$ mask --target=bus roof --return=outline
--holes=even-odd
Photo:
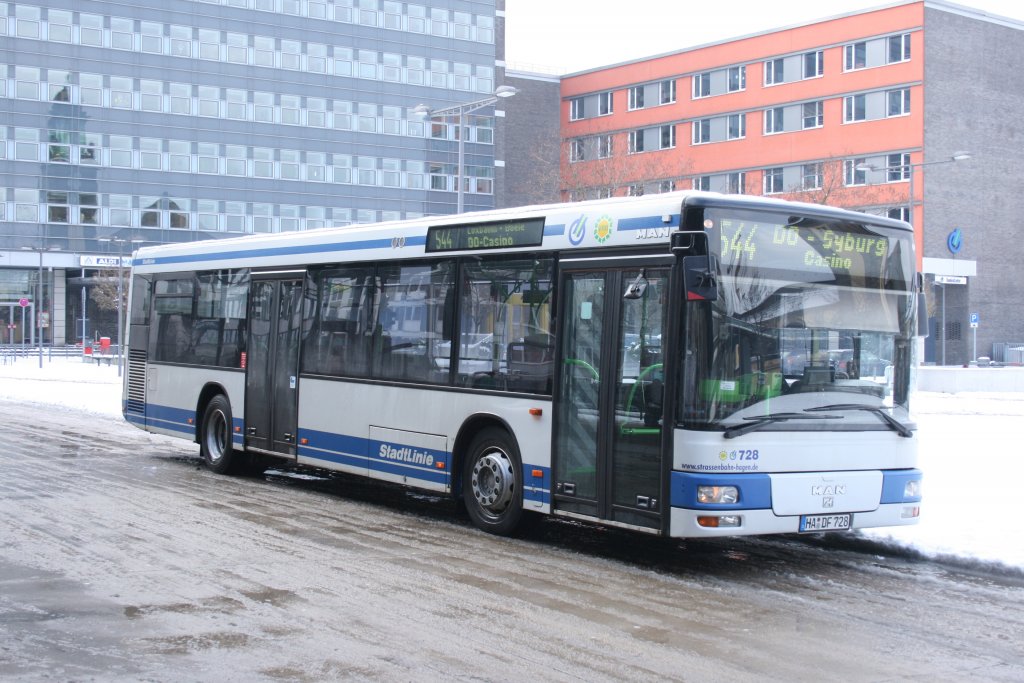
[[[899,221],[819,205],[785,201],[770,198],[691,191],[681,191],[636,197],[617,197],[590,201],[517,207],[455,215],[435,216],[365,225],[324,228],[307,231],[252,235],[139,248],[132,257],[135,272],[165,272],[243,268],[293,268],[326,263],[416,258],[430,256],[427,240],[429,230],[447,226],[472,227],[522,223],[531,219],[543,219],[543,243],[500,248],[503,254],[607,247],[632,248],[665,244],[667,254],[670,231],[678,230],[684,204],[781,211],[875,224],[909,231],[911,226]],[[456,248],[453,253],[475,254],[494,253],[493,249]]]

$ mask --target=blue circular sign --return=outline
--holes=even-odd
[[[947,246],[950,253],[955,254],[960,252],[963,246],[963,235],[961,229],[956,228],[950,232],[947,238]]]

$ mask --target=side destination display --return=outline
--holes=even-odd
[[[447,226],[433,226],[428,228],[425,251],[429,253],[463,250],[497,249],[541,246],[543,238],[544,218],[537,218],[520,221],[509,221]]]

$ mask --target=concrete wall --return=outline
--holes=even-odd
[[[923,366],[917,369],[917,390],[947,393],[968,392],[1024,392],[1024,368],[1009,367],[956,368]]]
[[[980,15],[962,7],[925,7],[925,163],[934,162],[962,150],[970,152],[973,158],[963,162],[938,164],[917,170],[917,181],[923,184],[925,201],[924,230],[924,257],[977,260],[977,275],[965,286],[948,286],[946,312],[947,323],[960,323],[960,339],[947,338],[947,364],[963,365],[970,354],[972,338],[968,315],[977,311],[981,321],[977,335],[977,354],[992,356],[992,343],[1024,339],[1024,317],[1021,305],[1020,263],[1024,262],[1024,244],[1019,237],[1024,228],[1024,195],[1021,191],[1020,171],[1024,158],[1024,121],[1019,113],[1024,110],[1024,23],[980,20]],[[955,257],[946,247],[946,237],[956,227],[964,232],[963,250]]]

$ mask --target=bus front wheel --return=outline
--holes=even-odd
[[[217,395],[209,403],[205,411],[201,425],[200,444],[201,455],[207,467],[212,471],[219,474],[225,474],[234,470],[238,463],[239,458],[233,448],[232,441],[232,419],[230,403],[224,395]]]
[[[505,431],[497,428],[487,428],[477,434],[471,442],[463,470],[463,497],[468,514],[475,525],[486,532],[503,536],[512,535],[519,528],[523,515],[523,503],[521,479],[521,460],[515,444]]]

